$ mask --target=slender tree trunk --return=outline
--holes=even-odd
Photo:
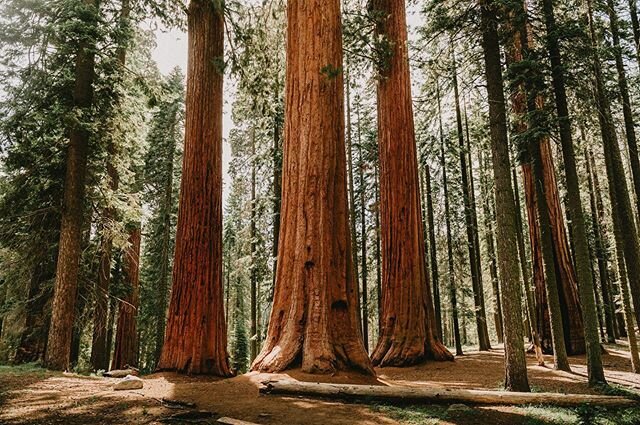
[[[425,181],[426,203],[426,209],[428,229],[428,234],[430,261],[431,275],[432,280],[434,305],[438,338],[442,341],[443,334],[442,323],[441,303],[440,290],[437,253],[434,218],[431,182],[431,176],[429,167],[425,165]]]
[[[345,89],[346,101],[346,127],[347,157],[349,200],[349,218],[352,246],[353,265],[355,280],[359,285],[360,280],[359,271],[357,234],[356,230],[357,216],[355,201],[353,162],[352,130],[351,117],[350,79],[347,60],[347,70],[345,75],[346,79]],[[360,294],[360,290],[358,289],[357,303],[358,325],[361,331],[363,331],[362,320]],[[367,339],[363,332],[365,346],[365,348],[369,347],[366,343]],[[358,131],[360,131],[360,122],[358,122]]]
[[[81,251],[82,230],[84,218],[85,182],[87,171],[88,149],[90,134],[88,126],[75,123],[70,128],[70,138],[66,155],[66,166],[60,239],[52,308],[52,316],[45,359],[45,367],[56,370],[68,369],[69,363]],[[95,41],[90,37],[81,37],[75,61],[75,79],[73,91],[73,106],[85,116],[89,116],[93,101],[93,85],[95,70]],[[86,21],[88,31],[93,33],[98,24],[99,5],[98,0],[83,0],[83,7],[88,12],[82,16]]]
[[[55,263],[44,252],[34,267],[29,282],[29,287],[25,309],[25,316],[24,328],[20,336],[20,341],[13,360],[16,364],[40,361],[45,353],[47,343],[48,319],[45,310],[46,305],[51,296],[51,291],[47,289],[48,285],[45,283],[54,277]]]
[[[173,183],[174,163],[176,147],[175,141],[176,133],[175,125],[171,132],[171,143],[169,147],[169,154],[165,163],[167,179],[164,189],[163,209],[162,214],[163,218],[162,239],[162,249],[160,259],[160,271],[156,296],[157,298],[155,309],[156,316],[154,358],[154,368],[158,364],[161,355],[165,329],[170,278],[171,237],[172,233],[172,227],[171,218],[173,206]],[[171,122],[175,122],[177,116],[173,115]],[[177,109],[173,112],[177,115]]]
[[[112,224],[117,218],[117,211],[108,201],[103,213],[103,234],[100,249],[101,253],[99,265],[98,278],[95,287],[95,303],[94,307],[92,345],[90,362],[94,370],[107,370],[109,366],[109,356],[106,340],[107,311],[111,274],[113,239]],[[115,139],[113,134],[109,137],[107,149],[107,174],[109,189],[114,193],[118,192],[119,182],[119,175],[115,164],[120,154],[117,148]],[[118,44],[116,55],[118,79],[123,77],[126,60],[128,36]],[[129,23],[130,7],[129,0],[122,1],[118,26],[123,35],[129,33]],[[116,89],[113,110],[120,108],[120,98],[119,93]],[[111,132],[116,133],[116,126],[111,123]]]
[[[272,246],[273,266],[273,282],[269,299],[271,304],[273,300],[273,293],[275,286],[275,282],[277,266],[277,260],[279,243],[280,229],[281,198],[282,194],[282,154],[281,133],[280,120],[276,112],[273,125],[273,143],[272,152],[273,174],[273,194],[274,198],[273,209],[273,242]]]
[[[482,196],[484,200],[483,207],[485,230],[485,240],[490,262],[489,266],[494,298],[494,319],[497,337],[499,344],[503,342],[502,305],[501,304],[497,265],[497,261],[495,253],[495,244],[493,226],[495,219],[495,212],[493,204],[493,197],[488,184],[486,173],[487,168],[482,151],[479,152],[481,186]]]
[[[484,298],[481,275],[478,265],[478,254],[476,247],[474,232],[478,230],[473,226],[473,217],[470,190],[469,174],[467,166],[466,155],[466,148],[464,140],[462,117],[460,104],[455,53],[452,40],[450,44],[451,48],[454,95],[459,149],[460,167],[462,179],[462,188],[464,209],[470,269],[474,299],[475,313],[475,318],[478,338],[479,350],[485,351],[491,348],[488,334],[485,311],[483,307],[484,303]]]
[[[424,236],[420,200],[418,171],[409,68],[405,0],[373,0],[373,10],[380,13],[376,28],[376,33],[387,38],[392,49],[385,62],[378,64],[381,77],[378,81],[377,93],[380,170],[383,311],[383,323],[381,336],[372,356],[372,364],[380,366],[408,366],[428,359],[441,360],[453,360],[452,356],[437,337],[434,308],[428,275],[425,269]]]
[[[557,112],[559,119],[559,129],[567,191],[567,210],[572,220],[574,255],[583,324],[590,384],[594,385],[605,381],[601,355],[601,349],[598,337],[597,315],[590,255],[583,209],[580,196],[579,180],[572,138],[566,91],[562,64],[558,42],[556,26],[552,0],[544,0],[543,5],[547,30],[547,47],[549,52],[552,68],[552,81]],[[536,93],[540,100],[541,95]]]
[[[141,235],[141,230],[138,224],[130,231],[128,240],[129,246],[123,251],[123,273],[129,292],[125,298],[119,304],[114,353],[111,365],[111,369],[122,369],[128,366],[138,367],[137,359],[138,347],[137,317],[139,305],[139,267]]]
[[[511,179],[506,116],[506,103],[504,95],[499,39],[496,23],[497,19],[496,4],[491,0],[480,0],[482,39],[487,87],[494,182],[494,190],[496,205],[496,231],[498,266],[501,279],[505,350],[505,389],[515,391],[529,391],[524,344],[524,336],[521,303],[521,290],[517,260],[511,253],[517,242],[516,238],[517,228],[516,213]]]
[[[626,138],[628,149],[633,188],[635,193],[635,200],[636,212],[640,215],[640,158],[638,154],[638,150],[636,133],[633,113],[624,63],[622,53],[622,49],[620,41],[620,35],[618,15],[615,9],[615,4],[613,0],[607,0],[606,6],[609,18],[610,27],[613,44],[613,51],[616,65],[618,88],[622,105],[623,114]]]
[[[256,238],[257,234],[256,227],[256,170],[255,157],[256,153],[255,148],[255,126],[251,131],[251,187],[250,210],[250,244],[251,248],[250,291],[251,302],[250,309],[250,362],[253,362],[258,353],[259,338],[258,319],[258,299],[257,276],[257,268],[256,259],[257,249]]]
[[[369,374],[374,374],[358,329],[357,290],[352,261],[347,194],[347,172],[345,148],[340,2],[336,0],[315,0],[310,4],[296,0],[289,0],[287,8],[287,55],[284,152],[282,208],[282,223],[274,300],[265,346],[252,365],[253,371],[278,372],[301,363],[302,371],[314,373],[332,373],[339,369],[354,369]]]
[[[603,242],[602,217],[597,206],[594,184],[596,177],[593,171],[591,153],[587,152],[585,160],[587,167],[588,180],[590,197],[590,204],[592,219],[592,224],[595,241],[595,255],[597,260],[600,284],[602,293],[605,326],[608,343],[615,343],[615,312],[609,291],[608,257],[606,249]]]
[[[222,271],[222,139],[223,71],[219,66],[223,56],[224,29],[222,1],[192,0],[189,5],[188,18],[189,40],[189,57],[186,102],[185,141],[171,298],[163,348],[158,368],[162,370],[175,370],[192,374],[230,375],[227,348],[227,332],[224,314]]]
[[[381,232],[380,225],[380,203],[379,180],[378,164],[376,164],[375,173],[375,199],[376,203],[374,220],[375,218],[375,249],[376,271],[377,311],[378,315],[378,337],[381,333],[383,316],[382,311],[382,278],[381,255],[381,245],[380,236]]]
[[[586,0],[588,11],[588,20],[592,46],[592,54],[595,80],[596,104],[601,132],[609,185],[612,213],[612,217],[618,217],[622,231],[624,257],[628,282],[630,287],[634,305],[640,305],[640,251],[630,198],[619,146],[611,112],[611,108],[605,87],[598,50],[599,42],[594,28],[592,4],[590,0]],[[636,307],[635,314],[636,321],[640,323],[640,309]],[[614,198],[617,202],[613,202]]]
[[[359,139],[359,148],[360,164],[359,168],[360,178],[360,183],[361,223],[361,254],[362,296],[362,331],[365,348],[368,352],[369,347],[368,324],[368,291],[367,284],[368,280],[367,259],[367,240],[366,225],[365,190],[364,167],[364,163],[362,153],[362,146]]]
[[[628,4],[631,23],[632,24],[633,38],[636,55],[636,59],[639,66],[640,66],[640,23],[638,17],[637,7],[636,0],[628,0]]]
[[[452,314],[453,337],[457,356],[463,355],[461,334],[460,330],[458,304],[457,301],[457,292],[455,282],[454,269],[453,246],[451,230],[450,208],[447,176],[444,143],[444,137],[441,135],[441,153],[440,151],[441,160],[443,187],[446,232],[447,246],[448,276],[448,282],[451,306]],[[463,327],[463,330],[467,328]],[[439,103],[439,95],[438,100]]]
[[[518,182],[515,168],[512,168],[512,179],[514,187],[514,201],[516,208],[516,231],[520,269],[522,276],[525,298],[528,314],[530,331],[532,337],[533,347],[537,362],[539,366],[544,366],[545,363],[543,355],[543,350],[539,330],[539,320],[536,308],[535,295],[535,288],[531,288],[531,280],[526,259],[526,252],[523,233],[524,233],[521,212],[521,205],[518,186]],[[544,287],[542,292],[544,294]]]

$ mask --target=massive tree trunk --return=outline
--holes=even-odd
[[[228,360],[222,277],[222,141],[223,73],[221,66],[224,32],[222,1],[192,0],[188,10],[189,54],[186,102],[185,138],[181,188],[171,297],[164,344],[158,368],[196,374],[231,375]]]
[[[282,219],[274,300],[265,345],[253,364],[251,369],[267,372],[275,372],[300,365],[304,371],[312,373],[331,373],[340,369],[355,369],[368,374],[374,373],[360,336],[357,309],[357,289],[352,262],[347,191],[343,104],[342,39],[340,16],[340,2],[336,0],[315,0],[310,3],[298,0],[288,0],[287,54],[284,155],[282,205]]]
[[[453,66],[452,71],[457,129],[458,144],[460,163],[460,169],[462,180],[462,189],[465,221],[469,259],[470,271],[474,299],[476,328],[478,337],[479,350],[484,351],[491,349],[486,320],[486,314],[484,308],[484,297],[481,270],[479,266],[479,253],[476,246],[475,235],[478,227],[474,227],[473,216],[475,209],[471,201],[469,174],[466,157],[466,149],[463,132],[463,127],[458,84],[456,60],[454,48],[451,46],[451,54]],[[449,45],[453,46],[453,39]]]
[[[548,137],[529,137],[529,128],[535,129],[538,124],[530,118],[527,123],[527,112],[533,117],[538,115],[541,99],[536,93],[532,80],[517,76],[520,80],[512,93],[512,108],[517,120],[516,125],[516,134],[523,139],[520,143],[524,187],[526,196],[532,252],[534,259],[534,276],[537,291],[539,332],[542,336],[543,348],[547,340],[551,339],[555,360],[555,367],[565,371],[569,369],[567,351],[574,353],[584,349],[584,341],[581,314],[578,303],[576,283],[565,232],[564,224]],[[509,27],[512,37],[508,58],[510,65],[515,68],[526,66],[528,58],[525,54],[529,48],[525,10],[519,5],[509,10],[510,18]],[[545,335],[550,324],[551,338]]]
[[[496,233],[498,266],[501,279],[505,350],[505,388],[514,391],[529,391],[525,357],[521,297],[522,291],[520,283],[517,257],[511,255],[516,244],[517,220],[511,179],[506,116],[506,103],[503,90],[503,82],[498,31],[496,24],[497,19],[496,4],[491,0],[480,0],[482,38],[489,109],[489,115],[496,210]]]
[[[431,283],[433,287],[433,295],[437,334],[440,341],[443,341],[442,318],[438,265],[434,218],[432,189],[431,184],[431,176],[429,167],[425,166],[424,172],[425,176],[426,208],[428,231],[429,251],[430,257]]]
[[[552,81],[557,112],[559,119],[559,129],[567,188],[567,212],[572,220],[574,255],[577,279],[576,285],[579,290],[580,304],[574,301],[564,303],[569,307],[577,307],[581,304],[583,315],[579,311],[571,313],[567,319],[573,323],[578,316],[582,316],[584,330],[583,335],[589,370],[589,380],[592,385],[604,381],[604,373],[601,357],[601,349],[598,337],[597,320],[598,315],[595,302],[593,278],[587,233],[580,193],[579,181],[571,132],[571,128],[563,69],[558,42],[557,28],[554,13],[552,0],[544,0],[543,5],[547,30],[547,47],[549,52],[552,68]],[[574,335],[574,326],[569,326],[572,340],[570,345],[575,353],[576,344],[572,339],[577,339],[580,335]],[[538,108],[542,108],[541,93],[531,93],[538,97]],[[563,262],[571,262],[571,258],[565,250]],[[573,290],[564,293],[565,299],[572,296]],[[546,143],[540,147],[550,149],[547,137]],[[553,210],[560,211],[559,205]],[[563,230],[560,236],[565,237]],[[550,153],[547,158],[552,159]]]
[[[376,29],[378,34],[387,38],[391,52],[379,65],[380,75],[377,88],[380,171],[383,289],[383,320],[381,336],[372,357],[373,364],[381,366],[404,366],[418,363],[427,359],[450,360],[454,358],[438,339],[431,291],[425,267],[424,239],[419,190],[419,183],[410,81],[408,54],[405,4],[404,0],[373,0],[372,7],[378,17]]]
[[[118,315],[114,354],[111,365],[111,369],[123,369],[127,366],[137,366],[138,354],[137,316],[139,304],[139,268],[141,233],[140,226],[137,226],[130,231],[128,240],[129,246],[123,251],[123,272],[128,293],[124,300],[119,301]]]
[[[56,276],[52,306],[52,315],[45,358],[46,367],[56,370],[66,370],[69,364],[81,252],[82,231],[84,218],[85,182],[87,172],[88,146],[91,133],[87,124],[73,121],[69,132],[70,138],[66,155],[66,165],[60,238]],[[93,86],[95,70],[95,41],[91,36],[81,37],[75,61],[75,81],[73,91],[73,106],[86,117],[90,116],[93,99]],[[84,0],[82,6],[87,12],[83,16],[87,33],[96,34],[99,21],[99,0]]]

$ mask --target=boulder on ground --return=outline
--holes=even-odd
[[[472,411],[473,409],[465,404],[457,403],[458,404],[453,404],[448,407],[447,412],[452,413],[466,413]]]
[[[138,377],[132,375],[128,375],[114,385],[114,390],[129,390],[142,389],[144,384],[143,385],[143,380]]]

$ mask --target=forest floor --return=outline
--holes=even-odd
[[[258,393],[258,383],[278,376],[266,374],[251,373],[224,380],[201,377],[189,377],[168,373],[160,373],[144,376],[144,389],[113,392],[114,379],[57,373],[27,365],[18,367],[0,366],[0,425],[35,424],[95,425],[102,424],[164,424],[175,411],[161,405],[162,398],[193,402],[201,409],[223,416],[264,424],[494,424],[498,425],[575,424],[640,424],[640,402],[638,409],[604,410],[591,407],[572,409],[538,406],[459,406],[454,410],[445,405],[396,406],[347,403],[298,397],[265,396]],[[351,374],[318,377],[295,371],[289,372],[288,376],[302,381],[500,390],[503,382],[503,354],[500,347],[488,352],[471,351],[452,362],[439,363],[431,362],[416,367],[378,369],[377,379]],[[584,356],[570,357],[573,373],[552,371],[552,357],[547,357],[547,367],[537,366],[533,356],[528,356],[529,377],[533,392],[597,393],[587,386]],[[625,391],[640,395],[640,375],[631,374],[629,354],[624,345],[606,345],[607,353],[603,357],[607,378],[618,392]]]

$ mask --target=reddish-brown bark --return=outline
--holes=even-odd
[[[288,23],[284,150],[281,221],[274,301],[265,345],[252,366],[253,371],[275,372],[299,365],[308,373],[330,373],[339,369],[354,369],[370,374],[374,373],[358,329],[357,300],[357,283],[354,278],[348,217],[345,140],[344,134],[342,54],[342,41],[339,0],[289,0],[287,10]]]
[[[188,11],[189,53],[186,101],[185,136],[182,175],[173,276],[173,283],[164,343],[158,369],[171,370],[193,374],[231,375],[228,360],[222,277],[222,169],[221,164],[222,146],[223,72],[221,66],[223,51],[224,27],[221,1],[191,0]]]
[[[57,370],[66,370],[69,364],[81,252],[82,230],[84,214],[85,185],[90,134],[88,127],[74,122],[70,129],[70,137],[66,159],[66,168],[59,248],[52,306],[52,316],[48,334],[45,361],[46,367]],[[88,116],[93,102],[93,86],[95,69],[95,40],[83,33],[75,61],[75,79],[73,91],[73,105]],[[83,6],[86,10],[87,31],[93,33],[98,22],[99,0],[83,0]]]
[[[129,292],[125,299],[119,302],[117,326],[114,353],[111,365],[111,369],[122,369],[126,366],[137,366],[137,350],[138,346],[137,333],[137,314],[139,303],[139,264],[140,254],[141,232],[140,227],[138,225],[130,231],[128,241],[129,245],[124,252],[123,267],[125,282],[127,283]]]
[[[427,359],[452,360],[453,356],[437,338],[436,322],[430,286],[425,267],[424,236],[421,211],[408,56],[405,0],[375,0],[372,7],[378,18],[377,31],[388,39],[390,54],[380,66],[380,79],[378,83],[378,126],[380,169],[380,203],[382,258],[382,328],[378,344],[372,355],[373,364],[381,366],[404,366],[418,363]]]

